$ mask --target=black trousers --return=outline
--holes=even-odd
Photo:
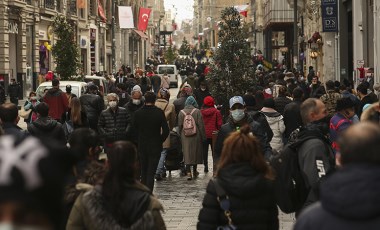
[[[159,151],[158,153],[153,155],[143,154],[139,154],[140,165],[141,171],[141,182],[145,185],[153,192],[154,182],[154,178],[157,168],[161,153]]]
[[[210,145],[211,149],[211,151],[212,149],[213,151],[212,145],[212,140],[211,138],[207,138],[205,142],[203,144],[203,161],[205,168],[208,168],[208,149]],[[213,160],[214,162],[214,156],[213,152],[212,150],[212,153]]]

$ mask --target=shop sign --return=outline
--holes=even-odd
[[[5,26],[7,29],[7,31],[5,32],[12,34],[18,34],[18,26],[17,22],[13,21],[9,22],[5,22]]]
[[[322,0],[321,4],[322,12],[322,20],[323,32],[338,32],[339,28],[338,21],[338,0]]]

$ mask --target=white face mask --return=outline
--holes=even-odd
[[[141,102],[141,100],[137,99],[132,99],[132,103],[136,105],[139,105]]]
[[[233,118],[233,120],[237,122],[241,120],[245,117],[244,109],[237,109],[232,111],[231,110],[231,114]]]
[[[117,106],[117,102],[115,101],[111,101],[110,100],[109,105],[111,108],[115,108]]]

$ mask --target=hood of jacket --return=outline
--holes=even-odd
[[[243,163],[237,163],[229,165],[222,169],[218,173],[218,180],[220,181],[221,185],[226,191],[227,194],[239,197],[243,199],[246,198],[250,199],[257,194],[262,194],[263,191],[268,191],[268,186],[271,186],[271,184],[263,175],[258,173],[250,164],[245,162]]]
[[[54,87],[50,89],[46,92],[47,95],[54,96],[58,96],[61,92],[62,94],[62,90],[58,88],[54,88]]]
[[[271,108],[263,107],[261,111],[266,117],[267,120],[269,125],[276,123],[283,119],[283,116],[275,110]]]
[[[298,139],[301,139],[306,138],[311,136],[314,137],[318,138],[325,141],[326,143],[330,143],[330,140],[323,134],[322,129],[324,129],[323,124],[320,124],[310,123],[302,127],[301,128],[298,134]]]
[[[212,107],[208,107],[210,108],[205,108],[201,110],[202,116],[206,118],[207,117],[214,117],[216,112],[216,108]]]
[[[49,132],[50,131],[51,131],[57,126],[58,122],[56,120],[52,119],[49,117],[41,117],[32,123],[37,129]]]
[[[126,219],[122,221],[133,223],[127,226],[124,224],[120,224],[112,215],[108,210],[109,210],[102,194],[100,185],[90,189],[84,193],[82,201],[84,206],[88,211],[94,226],[99,227],[96,229],[110,229],[110,228],[119,230],[136,229],[141,229],[139,228],[133,228],[143,224],[150,227],[145,229],[154,229],[154,225],[155,225],[152,213],[148,208],[150,201],[150,195],[149,191],[143,192],[144,190],[139,187],[141,186],[128,185],[125,191],[129,191],[128,194],[125,194],[125,200],[120,202],[121,208],[121,212],[125,213]],[[141,212],[139,211],[143,210],[143,214],[140,218],[136,218],[135,214]],[[85,190],[89,188],[85,186],[81,185]],[[130,221],[136,219],[138,221]]]
[[[323,208],[337,216],[352,220],[368,220],[380,216],[380,168],[378,165],[360,164],[353,164],[345,166],[330,177],[321,185],[321,201]]]

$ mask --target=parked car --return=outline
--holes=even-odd
[[[157,68],[157,72],[159,76],[162,76],[166,72],[169,77],[170,81],[170,85],[172,85],[176,88],[178,88],[178,73],[177,69],[175,65],[158,65]]]
[[[71,85],[72,92],[71,90],[71,92],[79,97],[85,93],[87,88],[87,84],[86,82],[74,81],[60,81],[60,86],[59,84],[60,89],[64,92],[66,92],[66,85]],[[46,82],[44,82],[39,85],[36,91],[37,96],[39,99],[43,97],[44,90],[52,88],[52,82],[50,81]]]

